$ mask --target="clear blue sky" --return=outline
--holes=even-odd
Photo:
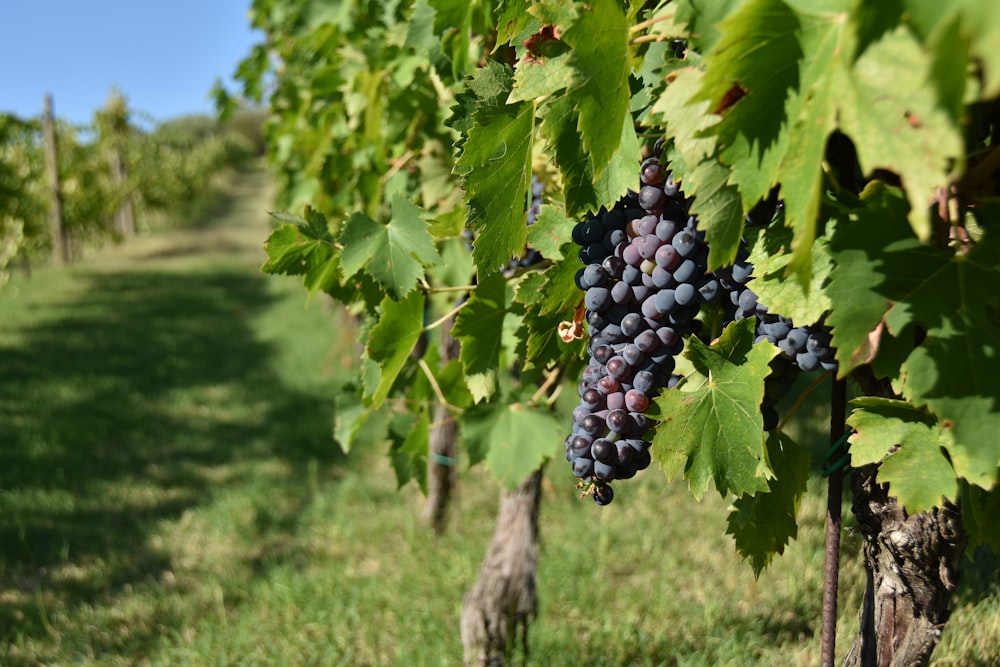
[[[28,117],[40,114],[45,93],[52,93],[56,116],[77,124],[92,122],[94,111],[104,106],[113,87],[119,87],[132,110],[152,116],[155,121],[192,113],[212,113],[214,109],[208,95],[217,77],[229,83],[239,61],[249,53],[251,46],[264,40],[261,34],[251,31],[247,14],[252,0],[0,0],[0,111]]]

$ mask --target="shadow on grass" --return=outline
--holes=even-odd
[[[330,436],[332,404],[329,398],[287,386],[271,367],[277,350],[256,339],[250,320],[273,303],[263,277],[247,276],[245,271],[222,269],[197,273],[145,272],[82,275],[88,286],[79,301],[51,305],[65,315],[23,331],[25,344],[0,350],[0,642],[51,631],[41,597],[65,608],[89,603],[138,582],[155,581],[170,568],[168,555],[150,546],[150,535],[165,520],[177,519],[187,509],[208,501],[221,482],[212,475],[213,466],[279,457],[305,469],[309,462],[336,463],[340,455]]]

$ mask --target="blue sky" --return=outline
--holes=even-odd
[[[0,5],[0,111],[28,117],[40,114],[45,93],[52,93],[56,116],[78,124],[91,123],[95,111],[104,105],[113,87],[121,89],[131,109],[158,121],[179,115],[214,112],[208,95],[217,77],[229,83],[237,65],[254,44],[264,41],[261,34],[251,31],[247,15],[252,0],[4,0]]]

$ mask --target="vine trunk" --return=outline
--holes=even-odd
[[[529,623],[537,614],[537,595],[535,581],[538,552],[538,523],[542,472],[540,468],[529,476],[513,491],[501,491],[499,512],[495,530],[475,584],[465,593],[460,625],[466,666],[501,667],[508,663],[519,636],[526,661],[528,656],[527,636]]]
[[[927,665],[948,617],[948,602],[957,583],[960,560],[967,543],[959,507],[949,503],[927,512],[910,515],[887,492],[888,486],[876,483],[877,465],[854,470],[852,484],[854,500],[852,508],[865,541],[864,549],[867,583],[860,613],[860,627],[854,643],[847,655],[844,667],[914,667]]]

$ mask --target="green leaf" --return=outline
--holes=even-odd
[[[549,96],[573,84],[576,71],[570,66],[570,55],[566,53],[541,60],[520,60],[515,71],[513,91],[507,101],[513,103],[521,101],[536,100]]]
[[[810,3],[808,10],[798,7],[800,27],[798,36],[802,58],[799,64],[799,93],[789,98],[786,105],[786,117],[789,124],[786,150],[777,174],[785,207],[785,224],[795,232],[791,246],[793,255],[785,273],[806,288],[810,282],[810,252],[816,237],[818,215],[823,194],[821,164],[826,155],[828,137],[836,129],[838,104],[841,100],[840,94],[853,52],[853,33],[846,18],[854,7],[849,0],[827,0],[821,3]]]
[[[366,348],[367,356],[379,366],[381,372],[376,386],[372,387],[366,383],[366,397],[374,407],[378,407],[384,400],[423,332],[424,307],[425,299],[421,292],[413,291],[401,301],[396,301],[389,297],[385,298],[380,307],[382,312],[378,322],[372,330]]]
[[[429,447],[429,420],[427,410],[421,410],[418,415],[400,412],[394,413],[390,421],[389,428],[391,442],[389,457],[396,476],[398,487],[402,487],[411,480],[416,480],[422,491],[427,492],[426,470]]]
[[[533,225],[529,226],[527,232],[528,244],[539,252],[547,259],[560,262],[564,257],[562,245],[570,238],[575,221],[567,217],[556,207],[548,205],[543,205]],[[570,255],[576,254],[578,250],[571,250]]]
[[[500,14],[497,20],[497,48],[504,44],[511,43],[514,39],[531,25],[534,19],[528,12],[531,4],[530,0],[505,0],[500,10]]]
[[[344,247],[341,255],[342,268],[346,275],[352,275],[362,268],[379,282],[393,298],[400,299],[413,289],[424,272],[424,266],[436,264],[439,258],[423,217],[423,210],[401,197],[397,196],[392,199],[392,218],[387,225],[379,224],[361,213],[356,213],[348,220],[338,240]]]
[[[854,220],[839,223],[829,245],[834,266],[826,291],[832,308],[826,322],[832,326],[839,372],[842,377],[877,353],[878,327],[893,298],[899,296],[905,287],[891,285],[905,280],[912,270],[920,270],[918,254],[907,260],[907,253],[920,252],[921,247],[906,223],[907,203],[899,190],[874,183],[862,195],[863,206],[853,212]]]
[[[583,295],[575,283],[575,275],[582,266],[578,258],[571,255],[566,259],[555,263],[543,272],[535,272],[525,276],[518,285],[515,292],[515,300],[526,305],[538,304],[538,314],[560,313],[564,319],[572,319],[574,309],[582,301]],[[572,244],[566,244],[567,252]]]
[[[770,432],[766,442],[768,459],[774,471],[774,478],[767,481],[767,491],[741,496],[735,500],[727,522],[727,533],[734,537],[736,548],[743,558],[749,560],[756,576],[770,564],[775,554],[782,554],[789,541],[797,537],[797,515],[801,499],[807,488],[811,466],[811,454],[782,433]]]
[[[731,171],[712,158],[701,163],[685,178],[686,194],[695,198],[691,208],[692,213],[699,216],[699,225],[705,231],[710,247],[708,262],[709,270],[733,264],[739,249],[743,231],[744,217],[739,191],[727,182]]]
[[[702,2],[698,0],[678,0],[675,20],[679,23],[687,25],[688,33],[697,37],[697,45],[703,52],[709,50],[722,35],[719,23],[728,15],[747,0],[718,0],[711,2]]]
[[[540,129],[542,136],[546,138],[548,151],[559,168],[562,176],[566,213],[571,216],[578,216],[584,214],[589,210],[597,210],[599,206],[593,183],[593,170],[591,161],[582,148],[577,130],[578,116],[572,99],[568,96],[560,96],[546,104]]]
[[[650,117],[666,127],[668,136],[672,138],[676,149],[680,152],[684,163],[693,168],[714,153],[716,142],[715,135],[707,130],[719,122],[720,117],[710,112],[708,101],[694,99],[701,89],[702,71],[693,67],[676,70],[665,90],[652,106]]]
[[[485,463],[492,475],[507,488],[514,488],[536,469],[557,453],[565,436],[563,424],[552,413],[528,406],[522,403],[499,404],[490,417],[490,424],[483,434],[488,445]]]
[[[942,451],[942,447],[951,437],[939,429],[934,418],[904,401],[886,399],[868,398],[853,401],[857,407],[847,421],[856,432],[850,437],[852,462],[854,467],[881,462],[876,481],[889,484],[889,493],[911,513],[922,512],[941,505],[944,499],[956,500],[957,491],[955,473]]]
[[[793,259],[793,254],[789,251],[793,238],[791,230],[774,225],[755,234],[747,234],[751,239],[749,261],[754,265],[752,289],[769,310],[789,318],[799,325],[808,325],[818,322],[830,308],[830,301],[823,288],[833,267],[826,238],[822,237],[811,244],[808,269],[811,281],[804,287],[801,282],[787,279],[788,268]],[[827,227],[828,231],[833,227],[832,221]]]
[[[512,258],[522,253],[526,240],[525,208],[531,173],[531,155],[535,122],[534,105],[523,102],[511,105],[498,105],[484,101],[475,114],[476,126],[469,130],[462,154],[456,162],[456,172],[462,175],[469,209],[468,223],[476,232],[473,253],[476,264],[481,274],[497,272]],[[477,78],[488,77],[487,92],[495,93],[494,83],[502,82],[506,91],[510,91],[511,71],[505,66],[491,62]]]
[[[382,410],[373,410],[365,406],[360,396],[355,391],[345,392],[337,395],[335,401],[335,417],[333,434],[343,453],[347,454],[356,447],[368,447],[383,443],[387,433],[387,421],[384,417]]]
[[[302,275],[304,285],[310,294],[319,291],[328,291],[335,287],[339,278],[339,259],[333,247],[332,238],[327,230],[325,218],[317,214],[309,214],[310,222],[287,214],[278,213],[271,216],[287,223],[279,227],[270,234],[265,244],[265,248],[268,258],[261,268],[263,272],[271,274]]]
[[[901,367],[901,393],[917,406],[927,405],[940,419],[943,427],[951,429],[955,442],[948,450],[957,474],[987,489],[996,482],[1000,456],[996,435],[1000,430],[1000,387],[996,380],[1000,375],[1000,288],[1000,243],[990,236],[967,254],[951,254],[924,247],[913,249],[907,258],[909,287],[886,313],[884,319],[890,331],[897,333],[913,322],[926,329],[926,337]],[[942,305],[951,303],[954,309],[942,310]]]
[[[853,69],[843,82],[845,88],[840,91],[840,123],[843,131],[851,136],[863,171],[867,174],[877,169],[887,169],[900,175],[910,206],[910,224],[920,239],[928,240],[931,233],[929,204],[938,187],[948,188],[952,163],[961,159],[964,151],[961,128],[938,106],[935,93],[929,82],[931,64],[928,54],[907,28],[901,26],[874,43],[855,61]]]
[[[577,101],[579,113],[579,133],[584,149],[591,157],[595,173],[601,173],[621,149],[628,154],[624,157],[635,166],[640,160],[638,146],[621,146],[621,135],[608,129],[622,127],[629,110],[629,77],[632,67],[629,39],[628,25],[622,5],[614,0],[595,0],[582,8],[576,21],[563,37],[564,41],[572,47],[571,62],[577,73],[574,87],[569,90],[569,95]]]
[[[593,157],[584,151],[577,128],[579,116],[572,97],[564,96],[545,106],[541,131],[548,142],[548,149],[561,170],[567,215],[577,216],[596,210],[602,206],[610,206],[630,189],[636,187],[637,181],[636,173],[640,155],[631,116],[627,116],[624,120],[620,137],[620,149],[600,172],[595,168]]]
[[[962,523],[969,537],[967,553],[971,555],[975,547],[983,543],[989,544],[995,552],[1000,552],[1000,523],[995,518],[1000,515],[1000,487],[994,487],[988,491],[976,486],[962,483],[961,488],[960,499],[962,510]]]
[[[524,364],[522,371],[526,372],[536,368],[543,368],[553,363],[567,364],[587,357],[586,340],[582,338],[566,343],[558,336],[559,324],[572,318],[572,313],[554,312],[546,315],[540,314],[538,305],[531,305],[526,310],[520,335],[524,346],[519,351],[523,358]]]
[[[682,468],[693,493],[700,499],[712,481],[722,496],[730,492],[740,495],[768,490],[767,478],[771,476],[764,445],[763,423],[759,408],[763,395],[763,380],[770,371],[768,363],[778,350],[768,343],[753,345],[754,321],[747,319],[728,326],[714,346],[708,348],[695,337],[690,338],[684,356],[693,363],[694,370],[677,389],[663,392],[654,402],[660,423],[655,432],[652,450],[669,480]]]
[[[495,273],[480,278],[480,282],[472,293],[467,304],[456,317],[452,332],[455,338],[461,343],[460,360],[466,375],[467,386],[476,402],[487,399],[496,391],[503,332],[503,324],[506,313],[506,282],[501,274]]]
[[[705,72],[699,99],[710,100],[714,109],[722,114],[722,121],[712,129],[718,138],[721,160],[732,167],[732,183],[738,185],[746,210],[766,196],[776,181],[778,168],[787,144],[786,99],[799,90],[799,64],[803,54],[798,40],[799,18],[782,0],[748,0],[718,25],[721,37],[704,56]],[[740,97],[730,105],[727,100],[738,90]]]
[[[596,175],[593,179],[594,190],[597,202],[601,206],[610,207],[630,190],[638,186],[636,171],[641,159],[641,155],[633,121],[631,115],[626,115],[622,123],[619,147],[607,164],[599,168],[591,155],[592,169]]]

